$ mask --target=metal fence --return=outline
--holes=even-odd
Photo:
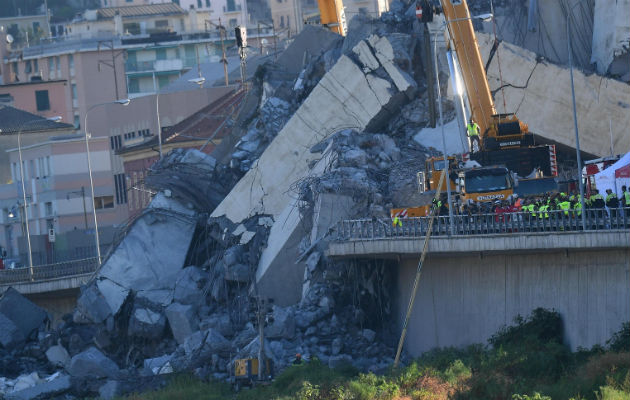
[[[26,267],[9,270],[0,270],[0,285],[4,284],[34,281],[40,281],[58,278],[70,277],[90,273],[96,271],[98,264],[97,257],[88,258],[45,265],[41,265],[33,267],[33,275],[31,276],[30,268]]]
[[[453,235],[460,235],[507,234],[541,232],[556,232],[579,231],[583,230],[581,215],[574,211],[553,210],[544,212],[528,212],[506,213],[463,215],[454,215]],[[364,240],[403,237],[422,237],[426,235],[429,223],[429,217],[401,218],[401,225],[394,227],[391,218],[352,220],[338,221],[331,234],[332,239],[337,241]],[[586,231],[630,229],[630,208],[621,209],[589,209],[585,211]],[[452,234],[448,216],[438,216],[433,224],[432,235],[444,236]]]

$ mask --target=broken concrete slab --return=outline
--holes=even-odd
[[[352,127],[362,130],[370,125],[375,127],[382,123],[395,107],[404,100],[395,96],[399,92],[394,88],[387,88],[390,83],[371,74],[373,81],[384,81],[382,85],[370,85],[360,67],[346,56],[341,56],[331,70],[324,76],[288,122],[252,167],[214,211],[211,216],[216,217],[224,215],[235,223],[239,222],[255,214],[268,214],[278,217],[290,202],[291,195],[288,189],[291,184],[307,174],[311,162],[318,159],[318,155],[310,153],[310,148],[340,130]]]
[[[136,298],[153,304],[165,307],[172,303],[173,299],[173,291],[166,289],[160,289],[156,290],[143,290],[136,293]]]
[[[295,37],[289,46],[278,58],[277,62],[284,67],[291,73],[298,74],[304,67],[303,62],[306,56],[318,56],[325,51],[341,43],[342,37],[325,28],[311,25],[304,25],[302,31]]]
[[[109,358],[100,351],[94,347],[91,347],[86,350],[72,357],[68,369],[69,375],[76,377],[106,378],[105,377],[113,378],[117,377],[119,370],[118,366]]]
[[[70,376],[66,375],[63,375],[49,381],[45,381],[24,389],[7,394],[4,398],[8,400],[21,400],[44,399],[51,398],[56,395],[63,393],[71,388],[71,383]]]
[[[122,391],[121,385],[119,381],[113,380],[108,380],[105,384],[100,387],[98,391],[99,393],[100,399],[105,400],[111,400],[120,395]]]
[[[21,331],[11,320],[0,313],[0,345],[6,349],[10,349],[23,342],[25,338]]]
[[[66,367],[69,363],[71,359],[69,354],[65,348],[61,345],[51,346],[45,353],[46,357],[50,363],[54,366],[59,367]]]
[[[295,321],[294,310],[290,307],[286,308],[274,306],[273,309],[273,322],[266,327],[265,332],[265,336],[271,339],[278,339],[283,338],[291,341],[295,336]]]
[[[239,263],[225,268],[225,280],[233,282],[245,283],[249,282],[251,276],[250,267],[247,265]]]
[[[97,284],[89,284],[83,288],[79,297],[77,300],[77,310],[80,315],[94,323],[101,323],[107,319],[112,313],[108,303],[104,296],[98,289]]]
[[[178,344],[183,344],[187,338],[197,329],[197,318],[195,308],[193,305],[186,305],[178,303],[174,303],[166,308],[165,313],[167,319],[173,335]]]
[[[229,341],[215,329],[210,328],[204,331],[198,331],[194,333],[187,338],[182,346],[186,355],[190,356],[207,353],[220,353],[225,355],[230,353],[231,345]]]
[[[145,359],[143,364],[144,370],[152,373],[152,374],[156,375],[164,373],[165,367],[169,364],[173,357],[171,354],[167,354],[162,356],[148,359]]]
[[[9,288],[0,299],[0,313],[13,322],[13,323],[21,333],[25,339],[29,338],[48,318],[46,311],[33,303],[13,288]]]
[[[203,300],[203,288],[208,278],[208,274],[195,266],[188,266],[180,271],[177,275],[173,296],[173,301],[183,304],[201,304]]]
[[[111,315],[116,315],[129,294],[130,290],[123,287],[107,279],[101,279],[96,282],[99,291],[105,299],[110,309]]]
[[[130,317],[128,329],[128,335],[138,337],[149,339],[157,339],[162,338],[166,323],[166,318],[161,313],[145,308],[136,308]]]
[[[488,69],[488,77],[491,90],[496,93],[498,112],[517,112],[519,118],[529,125],[530,131],[545,138],[575,148],[575,140],[571,94],[570,73],[568,69],[538,60],[536,54],[517,46],[502,42],[497,51],[502,63],[511,67],[502,69],[502,81],[498,68],[497,54],[493,57]],[[612,122],[613,147],[617,153],[630,148],[630,137],[627,133],[627,127],[630,123],[630,92],[626,83],[595,75],[586,75],[578,70],[574,70],[574,77],[578,123],[580,134],[580,146],[582,151],[599,156],[610,155],[610,140],[601,140],[601,132],[609,131],[609,121]],[[478,39],[483,61],[488,59],[494,36],[479,34]],[[506,109],[502,110],[503,94],[505,94]]]
[[[365,72],[374,71],[380,67],[379,63],[368,44],[364,41],[360,41],[353,49],[353,53],[356,54],[363,67]]]
[[[156,196],[151,203],[149,210],[135,221],[123,240],[103,265],[98,274],[98,279],[106,278],[126,289],[131,289],[135,291],[165,289],[173,289],[178,273],[182,269],[195,226],[194,213],[183,206],[173,199],[162,196]]]
[[[218,314],[213,314],[202,320],[199,324],[199,329],[204,331],[210,328],[214,329],[224,336],[226,337],[230,337],[234,334],[234,330],[231,323],[230,319],[229,314],[225,313],[216,313]]]

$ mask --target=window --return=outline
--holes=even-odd
[[[11,166],[11,172],[12,180],[15,182],[19,181],[18,176],[19,176],[19,172],[17,171],[17,167],[18,168],[16,163],[12,163]]]
[[[208,8],[212,7],[211,6],[210,0],[205,0],[205,6]]]
[[[72,84],[71,86],[72,96],[72,100],[75,101],[77,100],[77,88],[76,84]]]
[[[127,204],[127,193],[126,182],[124,173],[114,175],[115,181],[116,204]]]
[[[235,18],[229,20],[229,25],[231,28],[235,28],[237,25],[237,19],[233,19]]]
[[[197,8],[201,8],[202,6],[202,0],[197,0]]]
[[[281,16],[280,23],[280,28],[284,28],[284,16]]]
[[[36,34],[40,28],[40,26],[39,22],[35,21],[33,23],[32,21],[33,31]]]
[[[51,164],[51,160],[50,156],[46,156],[45,165],[46,176],[51,176],[52,174]]]
[[[155,21],[155,28],[161,30],[165,30],[167,29],[169,25],[168,20],[159,20]]]
[[[128,81],[128,89],[129,93],[139,93],[140,91],[139,84],[139,80],[136,78],[130,78]]]
[[[156,50],[156,59],[159,60],[166,60],[167,56],[166,51],[166,49],[162,48],[160,48]]]
[[[74,57],[71,53],[68,57],[68,61],[71,74],[72,75],[74,75],[74,67],[75,69],[74,61]]]
[[[38,59],[31,60],[33,61],[33,72],[36,73],[39,71]]]
[[[48,67],[49,79],[53,79],[54,77],[54,64],[53,57],[49,57],[48,60]]]
[[[35,91],[36,103],[38,112],[39,111],[43,111],[50,110],[50,105],[49,101],[48,90],[38,90],[40,91]]]
[[[110,136],[110,147],[112,150],[116,150],[122,147],[122,144],[121,135]]]
[[[80,116],[78,115],[74,115],[74,120],[73,122],[75,130],[80,128]]]
[[[169,84],[169,80],[168,76],[158,76],[158,85],[160,89],[168,85]]]
[[[46,202],[45,205],[45,216],[52,216],[53,214],[53,203],[51,202]]]
[[[31,60],[27,60],[26,62],[25,60],[25,74],[30,74],[32,71],[32,67]]]
[[[98,210],[99,209],[105,209],[114,208],[114,196],[100,196],[94,198],[94,208]]]
[[[36,177],[36,171],[34,163],[34,160],[29,160],[29,170],[28,174],[25,175],[29,176],[31,179],[35,179]]]
[[[56,56],[55,59],[57,74],[60,78],[61,76],[61,68],[60,57],[58,56]]]
[[[134,35],[140,34],[140,24],[136,22],[131,22],[133,23],[124,23],[123,26],[123,30],[128,33]]]

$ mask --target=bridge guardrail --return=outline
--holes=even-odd
[[[453,215],[454,221],[453,234],[458,235],[508,234],[519,233],[583,231],[581,215],[573,210],[553,210],[544,212],[537,211],[531,212],[500,213],[465,215]],[[429,217],[401,218],[401,226],[393,226],[391,218],[380,218],[338,221],[331,235],[332,239],[337,241],[364,240],[403,237],[422,237],[426,235],[429,223]],[[586,209],[585,214],[587,231],[630,229],[630,208],[620,208],[616,209]],[[438,216],[434,222],[432,235],[443,236],[451,234],[449,216]]]
[[[30,267],[26,267],[9,270],[0,270],[0,285],[15,283],[37,281],[41,281],[51,279],[69,277],[90,273],[95,271],[98,265],[96,256],[92,258],[88,258],[57,263],[53,264],[34,266],[32,279],[31,280]]]

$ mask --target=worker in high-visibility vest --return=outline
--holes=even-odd
[[[630,216],[630,193],[625,185],[623,185],[622,188],[622,193],[621,197],[622,204],[625,209],[626,217]]]
[[[393,227],[400,226],[398,227],[402,227],[402,223],[401,220],[397,214],[393,219],[392,223]]]
[[[469,138],[470,142],[470,146],[471,152],[475,152],[479,151],[480,143],[480,129],[478,124],[474,121],[472,117],[471,117],[467,126],[467,134]]]

